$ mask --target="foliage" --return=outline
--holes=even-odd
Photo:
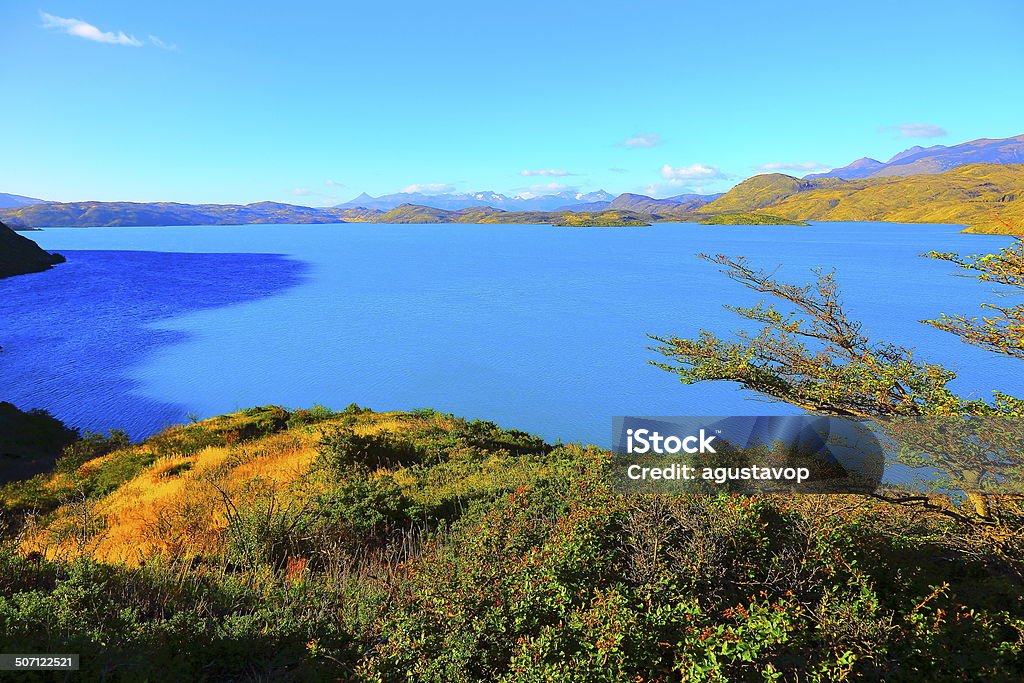
[[[90,483],[93,497],[70,499],[44,519],[29,520],[0,546],[0,641],[20,651],[82,653],[82,678],[111,680],[644,681],[1020,680],[1024,607],[1021,584],[987,548],[961,545],[954,519],[853,496],[623,496],[611,492],[610,453],[574,445],[552,447],[532,435],[431,410],[380,414],[352,405],[343,412],[254,409],[189,425],[106,454],[39,482],[40,491]],[[82,541],[72,547],[41,542],[56,531]],[[118,552],[115,543],[129,544],[134,552]]]
[[[954,334],[965,342],[994,352],[1008,355],[1020,359],[1024,359],[1024,304],[1002,306],[986,302],[982,307],[995,312],[994,316],[978,318],[959,315],[943,315],[936,319],[925,321],[929,325]],[[995,284],[1010,289],[1007,293],[1020,295],[1024,289],[1024,240],[1017,240],[1015,244],[996,253],[963,257],[955,253],[929,252],[927,256],[955,264],[983,282]]]
[[[87,461],[101,457],[117,450],[126,448],[131,444],[127,433],[121,430],[111,430],[107,435],[91,432],[87,432],[78,440],[65,447],[57,461],[55,468],[57,472],[72,473]]]
[[[700,220],[700,224],[711,225],[797,225],[806,226],[810,224],[800,220],[779,217],[766,213],[738,212],[736,213],[720,213]]]

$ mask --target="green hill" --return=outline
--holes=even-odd
[[[700,211],[706,213],[748,212],[768,206],[795,194],[834,186],[845,181],[834,179],[806,180],[779,173],[772,173],[754,176],[738,184],[718,199],[705,205]]]
[[[817,221],[872,221],[963,224],[969,226],[966,232],[1024,235],[1024,164],[972,164],[958,167],[940,174],[846,180],[831,178],[803,180],[780,174],[756,176],[739,184],[719,199],[702,208],[700,213],[719,214],[732,211],[765,213],[782,218]]]
[[[766,213],[738,212],[736,213],[720,213],[701,219],[700,223],[706,225],[794,225],[805,226],[810,225],[802,220],[783,218]]]

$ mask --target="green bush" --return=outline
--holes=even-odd
[[[78,440],[65,447],[55,466],[56,471],[66,473],[73,473],[87,461],[106,455],[114,451],[125,448],[132,444],[126,432],[119,430],[111,430],[107,436],[101,433],[87,432]]]
[[[346,427],[337,426],[324,432],[319,445],[319,463],[337,475],[343,477],[356,470],[402,467],[418,462],[420,458],[419,450],[410,442],[387,433],[361,435]]]

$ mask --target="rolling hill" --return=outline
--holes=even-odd
[[[1024,234],[1024,164],[975,164],[958,167],[940,174],[926,174],[904,177],[886,177],[849,180],[830,178],[806,180],[780,174],[755,176],[739,184],[719,199],[702,208],[701,213],[710,215],[733,212],[752,212],[798,220],[823,221],[873,221],[963,224],[969,226],[965,232],[1013,234]]]
[[[544,212],[540,211],[522,212],[498,210],[490,207],[470,208],[453,211],[409,204],[400,206],[387,212],[374,216],[371,222],[391,224],[427,224],[450,223],[479,224],[549,224],[557,226],[598,227],[649,225],[650,216],[628,211],[604,210],[585,212],[559,211]]]
[[[80,202],[66,203],[48,202],[14,208],[0,209],[0,216],[13,226],[42,227],[149,226],[176,225],[212,225],[274,223],[337,223],[366,215],[365,211],[330,208],[313,208],[273,202],[259,202],[245,205],[189,204],[167,202],[147,203],[123,202]]]

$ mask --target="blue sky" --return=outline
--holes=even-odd
[[[801,175],[816,168],[843,165],[863,155],[884,159],[911,145],[950,144],[981,137],[1004,137],[1024,133],[1024,40],[1024,2],[768,2],[657,2],[334,2],[246,3],[47,0],[41,3],[9,0],[0,7],[1,191],[49,199],[214,202],[284,201],[312,205],[336,204],[363,191],[376,195],[408,188],[545,193],[562,189],[630,191],[666,196],[690,191],[717,192],[765,168]]]

